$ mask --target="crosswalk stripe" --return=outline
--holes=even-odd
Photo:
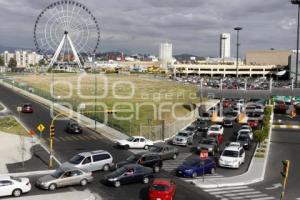
[[[95,140],[99,139],[94,135],[91,135],[89,136]]]
[[[70,136],[72,139],[78,141],[80,139],[78,137],[74,136]]]
[[[78,138],[82,139],[80,140],[84,140],[86,139],[82,136],[78,136]]]
[[[269,200],[276,199],[273,197],[264,197],[260,198],[256,198],[254,199],[252,197],[252,200]]]
[[[224,187],[216,188],[208,189],[204,189],[205,192],[219,191],[230,190],[235,189],[239,189],[250,188],[247,186],[236,186],[232,187]]]
[[[241,192],[254,191],[254,189],[249,188],[247,189],[232,190],[228,190],[224,191],[211,192],[210,194],[215,195],[220,194],[224,194],[237,192]]]
[[[65,136],[65,139],[68,141],[72,141],[73,139],[69,136]]]
[[[90,135],[83,135],[84,138],[86,138],[86,140],[91,140],[94,139],[88,136]]]
[[[259,198],[263,197],[267,197],[267,195],[265,194],[256,194],[254,195],[241,196],[237,197],[231,197],[232,200],[241,200],[246,198],[246,199],[250,198],[251,199],[257,198],[261,197]]]
[[[240,195],[244,195],[257,194],[261,194],[261,192],[257,191],[252,191],[254,190],[247,192],[240,192],[232,194],[224,194],[224,196],[228,197],[232,197]]]
[[[58,138],[54,137],[53,140],[54,138],[55,142],[60,142],[60,140]]]
[[[60,137],[60,141],[61,140],[65,142],[67,141],[64,137]]]

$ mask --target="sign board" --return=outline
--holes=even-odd
[[[202,160],[206,160],[208,157],[208,151],[206,150],[202,150],[200,153],[200,159]]]
[[[21,112],[22,111],[22,107],[20,106],[18,106],[17,109],[18,112]]]
[[[39,124],[37,127],[37,131],[38,129],[41,133],[42,132],[45,130],[45,126],[43,124]]]

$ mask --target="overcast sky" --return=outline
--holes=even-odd
[[[248,50],[259,49],[296,49],[296,41],[297,11],[296,6],[290,4],[289,0],[213,0],[83,0],[77,0],[85,4],[95,15],[100,25],[101,33],[101,43],[99,51],[103,52],[108,51],[123,51],[129,53],[151,53],[158,55],[159,43],[167,41],[173,43],[173,48],[174,54],[189,53],[204,56],[218,56],[219,42],[219,34],[223,32],[231,33],[231,53],[235,55],[236,32],[232,31],[235,26],[242,26],[243,29],[240,35],[241,49],[243,53]],[[1,26],[0,37],[0,46],[26,47],[33,48],[33,28],[36,18],[44,7],[55,1],[51,0],[0,0],[0,22]]]

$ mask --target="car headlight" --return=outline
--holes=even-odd
[[[110,182],[116,181],[119,179],[117,178],[109,178],[108,181],[112,181]]]

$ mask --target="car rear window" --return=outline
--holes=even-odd
[[[165,185],[159,184],[154,184],[150,187],[154,190],[161,191],[168,191],[169,187]]]
[[[238,157],[238,151],[226,150],[225,150],[222,155],[222,156],[231,157]]]

